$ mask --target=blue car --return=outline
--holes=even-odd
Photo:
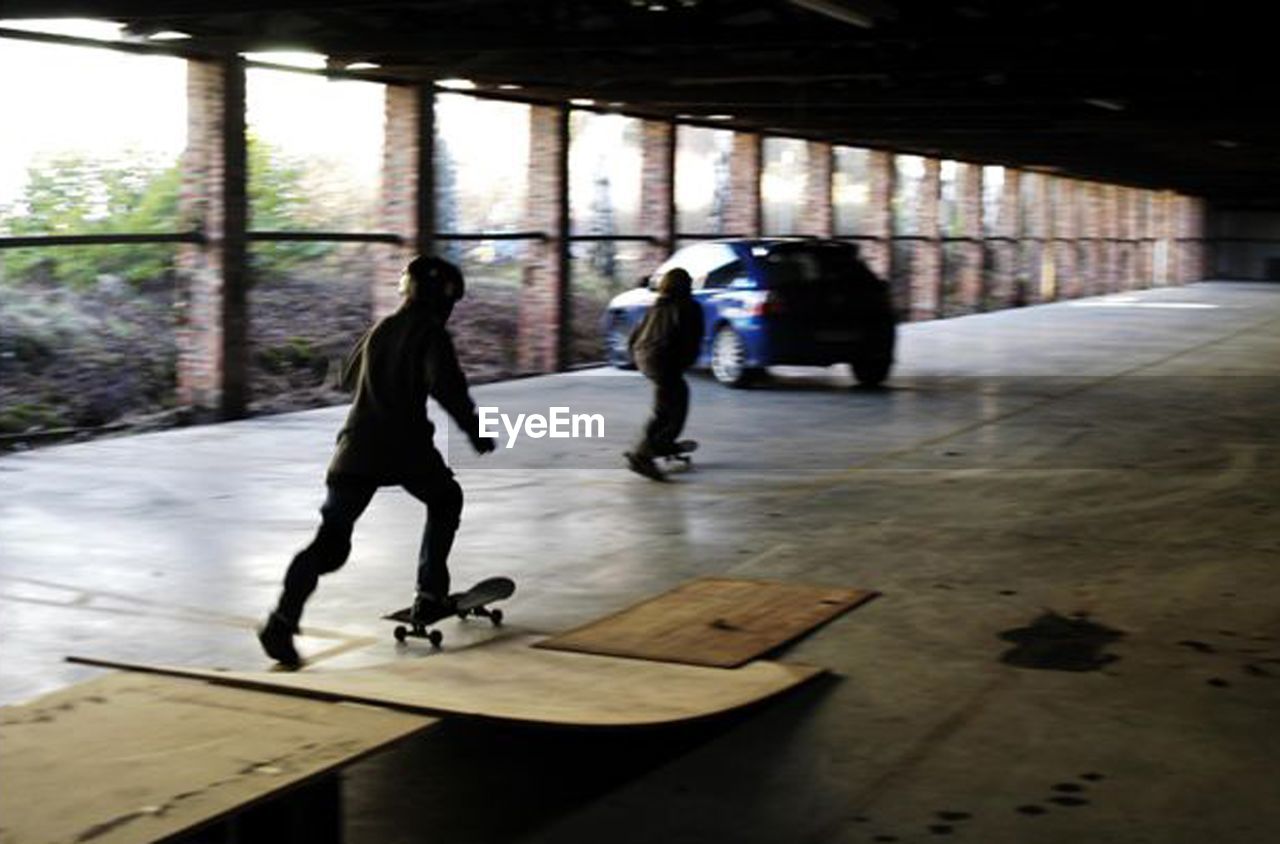
[[[679,249],[637,288],[618,295],[610,303],[602,320],[610,363],[623,369],[633,366],[628,347],[629,335],[656,297],[653,287],[667,269],[684,268],[693,279],[693,294],[704,310],[705,330],[698,365],[709,368],[719,382],[735,387],[747,385],[769,366],[851,364],[859,385],[875,386],[887,379],[892,363],[897,325],[887,285],[861,262],[856,245],[837,241],[805,239],[735,239],[704,242]]]

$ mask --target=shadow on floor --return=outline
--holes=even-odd
[[[433,841],[497,842],[514,840],[580,810],[612,792],[706,746],[722,742],[754,744],[758,739],[743,735],[753,722],[768,721],[767,729],[785,731],[804,721],[808,714],[839,682],[835,677],[822,676],[776,701],[766,702],[726,716],[678,726],[621,730],[573,730],[533,727],[474,720],[451,720],[395,749],[351,767],[345,777],[346,841],[412,842]],[[759,766],[736,766],[723,774],[734,779],[759,775]]]

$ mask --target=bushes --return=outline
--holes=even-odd
[[[177,357],[174,308],[179,244],[114,244],[0,249],[0,436],[52,428],[91,427],[167,410],[175,404]],[[320,272],[342,274],[343,246],[329,243],[259,243],[251,249],[250,278],[260,307],[250,323],[263,330],[263,347],[254,349],[255,375],[276,409],[336,400],[334,394],[315,395],[337,347],[344,351],[368,320],[369,306],[362,292],[352,298],[349,288],[336,295],[356,301],[324,302],[313,278],[298,287],[292,279]],[[198,222],[180,218],[181,171],[178,161],[162,162],[130,154],[116,160],[64,154],[31,167],[22,196],[8,208],[0,207],[0,235],[19,236],[190,232]],[[358,203],[315,202],[308,185],[321,165],[289,159],[251,136],[248,141],[252,226],[258,230],[360,229]],[[367,272],[368,260],[357,262]]]
[[[0,435],[52,428],[100,426],[131,414],[158,412],[171,405],[175,382],[176,352],[168,294],[161,291],[142,292],[116,289],[110,284],[96,284],[84,290],[69,290],[47,282],[16,287],[0,286]]]

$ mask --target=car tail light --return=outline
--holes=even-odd
[[[783,301],[773,291],[769,291],[764,297],[756,302],[751,311],[752,316],[774,316],[782,314],[786,311],[786,307]]]

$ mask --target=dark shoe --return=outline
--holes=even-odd
[[[265,653],[285,668],[294,669],[301,667],[302,661],[294,645],[293,638],[297,630],[296,626],[287,621],[277,613],[273,612],[258,632],[258,639]]]
[[[442,599],[428,593],[418,593],[414,601],[410,616],[411,623],[420,626],[427,626],[456,613],[456,602],[452,596]]]
[[[655,464],[653,458],[647,455],[627,451],[624,455],[627,461],[628,468],[632,471],[656,481],[666,481],[666,476]]]

